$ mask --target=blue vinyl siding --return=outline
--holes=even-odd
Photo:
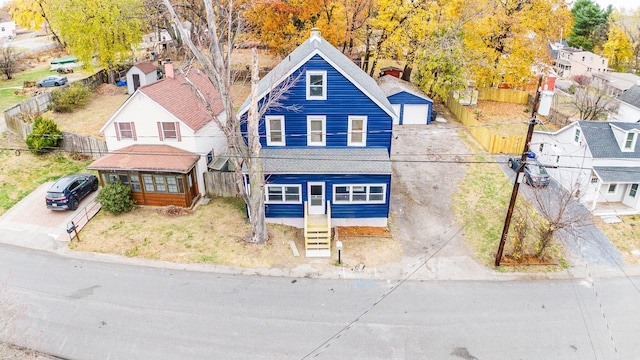
[[[388,217],[391,186],[391,175],[320,175],[316,174],[304,175],[267,175],[267,184],[298,184],[302,185],[302,202],[308,201],[307,186],[307,182],[325,182],[325,203],[328,199],[331,203],[332,218],[384,218]],[[333,195],[333,185],[338,185],[341,184],[386,184],[386,198],[384,204],[334,204],[332,199]],[[265,204],[265,213],[267,218],[303,218],[304,204]]]
[[[314,115],[326,116],[326,147],[347,147],[348,116],[367,116],[367,147],[385,147],[390,152],[391,140],[392,118],[381,108],[339,72],[317,54],[293,74],[292,78],[298,77],[296,82],[288,91],[284,98],[279,101],[283,106],[268,110],[264,115],[281,115],[285,116],[286,147],[307,147],[307,115]],[[327,72],[327,100],[306,100],[306,70],[323,70]],[[262,146],[267,148],[264,116],[262,117],[259,128]],[[246,134],[246,121],[243,121],[242,132]],[[298,111],[287,109],[287,106],[296,106]],[[242,120],[246,120],[247,114],[242,114]]]
[[[429,105],[427,117],[427,124],[431,123],[431,117],[433,109],[433,102],[404,91],[393,95],[387,98],[391,104],[400,104],[400,114],[396,114],[400,117],[400,124],[402,124],[402,120],[404,115],[404,104],[427,104]]]

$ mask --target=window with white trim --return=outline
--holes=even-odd
[[[326,100],[327,96],[327,75],[326,71],[306,71],[306,100]]]
[[[577,128],[575,131],[574,140],[575,143],[579,143],[580,139],[581,129]]]
[[[307,146],[326,146],[326,116],[307,116]]]
[[[542,153],[544,149],[544,143],[540,143],[539,146],[539,152]]]
[[[366,146],[367,122],[367,116],[349,116],[348,118],[349,122],[348,127],[348,139],[347,146]]]
[[[275,204],[280,203],[294,203],[298,204],[301,203],[301,185],[286,185],[266,184],[265,187],[265,203]]]
[[[610,184],[608,188],[608,193],[614,193],[616,192],[617,184]]]
[[[632,184],[629,192],[629,196],[635,198],[637,194],[639,184]]]
[[[180,130],[178,122],[158,122],[158,128],[160,139],[161,141],[170,140],[174,140],[181,141]]]
[[[632,132],[628,132],[625,140],[624,149],[627,150],[632,149],[635,143],[635,133]]]
[[[352,185],[341,184],[333,186],[333,202],[337,204],[344,204],[348,203],[353,204],[376,203],[382,204],[386,202],[386,184],[354,184]]]
[[[117,122],[115,123],[116,127],[116,134],[117,140],[136,140],[134,123],[132,122]]]
[[[265,116],[266,134],[266,142],[267,146],[286,146],[285,135],[285,127],[284,116]]]

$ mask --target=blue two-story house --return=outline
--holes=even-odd
[[[389,158],[393,123],[397,116],[385,95],[375,81],[338,50],[320,36],[320,31],[313,29],[311,36],[262,79],[258,84],[259,103],[263,113],[259,127],[265,184],[265,214],[268,222],[285,224],[305,229],[307,256],[326,256],[331,243],[318,240],[324,231],[329,238],[332,226],[387,226],[392,168]],[[264,108],[274,90],[282,86],[288,87],[286,93],[278,98],[275,105]],[[249,107],[248,98],[238,112],[245,125]]]

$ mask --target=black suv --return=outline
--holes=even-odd
[[[55,182],[48,191],[46,195],[46,205],[48,209],[57,210],[76,210],[78,207],[81,200],[91,192],[97,190],[99,186],[97,176],[90,174],[76,174],[62,177]]]

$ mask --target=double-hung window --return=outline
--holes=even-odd
[[[307,116],[307,146],[326,146],[326,116]]]
[[[327,96],[327,75],[326,71],[306,71],[306,100],[326,100]]]
[[[624,146],[624,150],[632,150],[635,144],[635,133],[631,132],[629,132],[626,137]]]
[[[284,116],[265,116],[266,132],[266,142],[267,146],[286,146],[285,135],[285,127]]]
[[[629,192],[629,196],[635,198],[637,194],[639,184],[632,184]]]
[[[133,122],[115,122],[116,137],[118,141],[123,140],[136,140],[135,127]]]
[[[174,140],[181,141],[179,122],[157,122],[158,130],[161,141],[168,140]]]
[[[294,203],[298,204],[301,203],[301,185],[285,185],[267,184],[265,193],[265,203],[275,204],[280,203]]]
[[[581,129],[577,128],[578,129],[575,129],[574,141],[575,143],[579,143],[580,141]]]
[[[333,190],[333,202],[337,204],[346,204],[350,203],[355,204],[376,203],[381,204],[386,202],[386,184],[370,184],[348,185],[341,185],[334,185]]]
[[[367,120],[367,116],[349,116],[348,141],[348,146],[366,146]]]

